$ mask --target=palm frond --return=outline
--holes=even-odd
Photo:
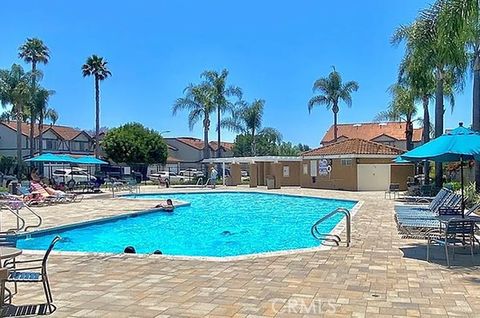
[[[308,102],[308,109],[309,113],[311,112],[314,106],[319,105],[323,105],[327,106],[327,109],[330,109],[331,105],[331,101],[325,96],[321,95],[319,95],[312,97]]]

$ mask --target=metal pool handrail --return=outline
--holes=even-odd
[[[344,214],[346,218],[346,246],[349,247],[351,240],[351,215],[349,210],[345,208],[338,208],[324,216],[314,223],[311,228],[311,233],[314,238],[322,242],[325,241],[330,241],[334,243],[338,246],[341,241],[340,235],[331,234],[327,233],[322,233],[318,230],[318,226],[325,221],[335,215],[339,213]]]

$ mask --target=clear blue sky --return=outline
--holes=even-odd
[[[185,112],[172,117],[171,108],[173,101],[182,95],[182,91],[188,83],[200,81],[199,75],[203,70],[229,68],[230,82],[243,88],[246,99],[261,98],[266,100],[264,126],[275,127],[282,132],[285,140],[317,146],[321,138],[332,122],[332,113],[323,108],[317,108],[309,116],[306,104],[311,95],[312,84],[316,78],[326,76],[334,64],[346,80],[357,80],[361,90],[353,94],[353,108],[341,107],[339,122],[371,121],[375,114],[387,107],[389,100],[386,90],[396,79],[397,66],[403,51],[389,45],[389,38],[397,25],[410,22],[430,1],[418,0],[257,1],[194,0],[170,1],[107,1],[89,0],[79,1],[45,0],[40,3],[34,0],[19,1],[7,0],[2,2],[2,27],[0,31],[0,67],[5,68],[18,61],[17,49],[27,37],[40,37],[51,49],[51,62],[43,69],[45,74],[43,85],[58,92],[50,104],[60,112],[59,123],[89,129],[93,128],[94,118],[93,78],[82,78],[80,69],[87,56],[93,53],[103,56],[108,60],[113,76],[102,84],[101,109],[101,124],[110,127],[135,120],[159,131],[171,130],[166,136],[202,136],[200,124],[190,133]],[[446,127],[453,127],[459,121],[471,122],[471,84],[467,83],[464,95],[458,96],[454,113],[446,112]],[[234,134],[225,132],[225,140],[233,140]],[[215,131],[211,130],[210,138],[215,139]]]

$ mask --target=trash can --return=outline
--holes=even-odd
[[[270,176],[266,176],[266,179],[267,189],[275,189],[275,178],[276,177],[268,175]]]
[[[9,192],[13,195],[17,195],[18,193],[18,185],[17,181],[11,181],[9,184],[8,188]]]

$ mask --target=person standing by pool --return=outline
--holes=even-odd
[[[212,167],[211,169],[210,180],[211,178],[212,187],[215,188],[216,182],[218,175],[218,173],[214,167]]]

